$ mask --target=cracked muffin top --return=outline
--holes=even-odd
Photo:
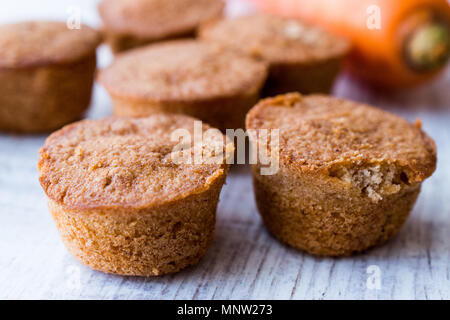
[[[76,61],[90,55],[101,42],[101,37],[100,33],[89,27],[84,25],[79,29],[69,29],[64,22],[38,21],[32,22],[23,22],[4,25],[0,26],[0,68],[14,68],[40,66],[69,63]]]
[[[194,32],[199,24],[208,20],[222,16],[224,5],[223,0],[132,0],[103,0],[99,6],[99,12],[104,24],[106,30],[118,34],[127,35],[131,34],[147,38],[159,39],[186,33]]]
[[[225,49],[221,45],[190,40],[177,40],[144,47],[122,54],[108,67],[100,72],[99,80],[112,95],[129,99],[156,101],[192,101],[228,97],[234,95],[253,93],[261,88],[266,78],[267,70],[265,63],[259,62],[229,49]]]
[[[261,58],[272,64],[295,63],[307,63],[332,58],[345,56],[349,50],[349,43],[345,40],[331,35],[317,28],[306,24],[298,20],[266,15],[254,15],[230,19],[218,20],[206,23],[200,27],[199,34],[200,38],[205,40],[218,42],[233,48],[244,52],[256,58]]]
[[[382,184],[381,178],[388,179],[390,183],[397,181],[407,185],[421,182],[432,174],[436,167],[436,148],[433,140],[422,131],[420,122],[413,124],[397,116],[368,105],[322,95],[303,96],[299,94],[293,93],[264,100],[252,109],[247,116],[246,123],[247,129],[280,129],[279,149],[281,162],[292,164],[302,171],[321,172],[331,176],[359,183],[365,177],[370,178],[376,184]]]
[[[40,151],[38,166],[40,183],[49,198],[68,208],[83,210],[92,209],[108,209],[120,207],[147,208],[183,198],[206,190],[218,179],[223,177],[228,169],[225,160],[217,150],[222,150],[228,157],[232,152],[233,147],[224,143],[224,136],[218,132],[204,135],[203,141],[183,141],[183,147],[174,148],[180,143],[179,134],[173,140],[171,136],[176,129],[191,133],[194,138],[194,119],[183,115],[172,115],[156,114],[147,118],[134,119],[120,118],[109,118],[101,120],[84,120],[65,127],[49,136]],[[204,124],[202,128],[204,132],[211,128]],[[199,155],[203,154],[203,158],[194,158],[194,154]],[[191,164],[187,163],[191,155]]]

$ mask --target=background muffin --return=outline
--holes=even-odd
[[[69,30],[64,22],[23,22],[0,26],[0,93],[0,130],[23,132],[41,132],[50,131],[80,118],[89,106],[96,63],[96,48],[102,39],[98,32],[84,25],[80,29]]]
[[[110,118],[102,120],[85,120],[68,126],[56,132],[49,137],[41,151],[38,165],[40,182],[47,196],[49,207],[64,242],[71,254],[90,267],[97,270],[125,275],[151,276],[175,272],[198,261],[206,252],[213,238],[217,202],[228,168],[224,158],[214,159],[210,149],[221,142],[226,157],[226,148],[222,134],[216,129],[216,135],[205,135],[202,142],[194,142],[183,151],[190,155],[196,152],[203,152],[203,162],[175,162],[175,155],[181,156],[175,147],[180,141],[172,141],[171,134],[179,128],[192,134],[194,130],[194,119],[185,116],[160,114],[142,119]],[[211,128],[204,124],[203,132]]]
[[[348,255],[381,244],[393,236],[403,224],[416,201],[422,182],[434,172],[436,164],[436,149],[434,143],[420,128],[396,116],[369,106],[335,98],[317,95],[303,97],[297,93],[264,100],[251,110],[247,118],[247,129],[280,129],[279,158],[279,171],[273,175],[260,175],[260,164],[254,166],[253,171],[255,194],[259,210],[266,225],[276,237],[294,247],[319,255]],[[252,138],[253,143],[262,144],[258,139]]]
[[[150,46],[134,50],[121,55],[108,67],[100,72],[99,80],[112,96],[114,108],[114,114],[118,116],[145,116],[158,112],[181,113],[196,117],[223,131],[228,128],[234,129],[244,127],[245,114],[257,102],[261,88],[266,78],[266,65],[251,58],[216,44],[200,42],[192,40],[180,40]]]
[[[137,0],[131,1],[127,0],[103,0],[99,6],[99,12],[103,22],[108,41],[115,52],[126,50],[139,46],[153,42],[175,38],[188,37],[193,37],[199,24],[222,15],[224,4],[221,0]]]
[[[350,48],[347,41],[335,37],[316,28],[305,24],[298,20],[272,16],[260,15],[255,15],[215,21],[207,23],[200,28],[199,34],[200,38],[221,43],[252,56],[263,60],[269,63],[269,78],[264,90],[264,95],[273,95],[296,91],[303,93],[311,93],[318,92],[327,93],[331,90],[334,80],[340,69],[341,63]]]

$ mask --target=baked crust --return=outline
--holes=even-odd
[[[256,102],[267,75],[266,64],[252,59],[229,49],[225,49],[219,45],[189,40],[181,40],[168,42],[134,50],[119,56],[112,65],[100,72],[99,80],[112,96],[114,104],[114,114],[122,116],[145,116],[157,112],[182,113],[196,117],[223,130],[227,128],[239,128],[243,126],[245,114]]]
[[[107,36],[108,41],[115,52],[119,52],[154,42],[164,40],[185,37],[194,36],[198,25],[208,20],[220,17],[223,13],[224,5],[223,1],[219,0],[136,0],[132,1],[122,0],[103,0],[99,5],[99,12],[102,19]]]
[[[209,162],[215,155],[216,143],[224,143],[224,136],[217,131],[217,135],[205,135],[202,141],[194,143],[187,151],[192,156],[201,151],[204,156],[202,163],[176,163],[173,156],[179,152],[174,148],[180,141],[171,141],[174,130],[183,129],[194,135],[194,119],[180,115],[158,114],[142,119],[110,118],[99,120],[86,120],[67,126],[51,135],[40,152],[38,167],[40,183],[48,198],[49,207],[64,242],[70,252],[88,266],[101,271],[127,275],[151,276],[175,272],[195,263],[206,253],[213,236],[217,203],[229,167],[224,161],[232,152],[232,147],[225,145],[221,162]],[[211,128],[203,125],[203,132]]]
[[[262,15],[255,15],[228,19],[211,21],[202,25],[199,30],[199,39],[220,43],[251,56],[266,61],[269,65],[269,79],[264,91],[264,96],[296,91],[307,93],[319,92],[328,93],[340,68],[341,62],[350,49],[349,42],[331,35],[295,19],[289,19],[281,17]]]
[[[0,69],[10,69],[25,68],[51,66],[57,64],[71,64],[90,57],[102,40],[100,33],[85,25],[81,25],[81,29],[69,29],[64,22],[48,21],[31,21],[4,25],[0,26]]]
[[[296,94],[289,94],[262,101],[248,113],[246,123],[247,129],[280,129],[279,162],[280,169],[276,174],[265,176],[260,174],[261,164],[256,164],[253,169],[254,187],[259,210],[267,227],[275,236],[294,247],[319,255],[348,255],[385,242],[397,232],[408,216],[420,191],[421,183],[433,173],[436,167],[436,148],[434,142],[421,129],[419,124],[411,124],[397,116],[370,106],[346,100],[319,95],[303,96]],[[252,143],[260,142],[251,137]]]
[[[49,198],[67,208],[83,210],[102,209],[113,209],[119,207],[127,207],[135,209],[148,208],[207,190],[212,182],[224,174],[226,170],[225,159],[219,163],[208,164],[208,148],[218,143],[225,143],[221,134],[205,138],[202,144],[196,142],[185,151],[191,153],[201,149],[205,157],[204,162],[198,164],[176,163],[174,159],[178,152],[175,148],[181,141],[171,139],[175,130],[185,130],[194,136],[194,118],[178,115],[156,114],[149,117],[137,119],[129,118],[108,118],[101,120],[84,120],[67,126],[49,136],[40,152],[38,165],[41,185]],[[205,124],[202,128],[203,132],[211,128]]]
[[[108,67],[102,70],[99,75],[99,80],[113,96],[140,101],[180,102],[205,100],[245,94],[257,90],[265,80],[266,70],[265,64],[252,59],[218,45],[190,40],[177,40],[149,46],[131,51],[121,55]]]
[[[349,45],[347,41],[329,34],[317,28],[296,19],[265,15],[253,15],[227,19],[210,21],[201,26],[199,30],[199,35],[201,39],[216,41],[242,51],[256,58],[261,58],[271,64],[302,63],[310,63],[314,61],[321,61],[340,56],[345,56],[349,49]]]
[[[271,128],[277,128],[281,129],[280,152],[280,158],[302,171],[318,171],[330,175],[336,174],[339,167],[353,166],[356,162],[360,165],[371,164],[387,165],[392,164],[404,170],[410,183],[421,182],[432,174],[436,167],[436,147],[434,141],[425,133],[421,130],[420,123],[412,124],[398,116],[364,104],[323,95],[316,95],[304,96],[296,93],[292,93],[263,100],[251,110],[247,116],[246,124],[248,129]]]

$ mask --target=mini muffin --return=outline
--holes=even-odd
[[[248,129],[279,129],[279,147],[270,148],[269,153],[279,151],[279,169],[274,175],[261,175],[261,163],[253,166],[254,189],[258,208],[263,220],[270,232],[282,241],[294,247],[316,255],[339,256],[350,255],[383,243],[395,235],[407,218],[419,194],[422,182],[434,172],[436,165],[436,148],[434,142],[421,129],[419,121],[414,125],[399,117],[367,105],[321,95],[303,96],[296,94],[289,94],[262,101],[249,112],[246,122]],[[256,134],[252,134],[251,142],[261,147],[263,142]]]
[[[53,130],[73,121],[80,119],[88,107],[90,102],[96,64],[96,48],[101,40],[100,33],[86,26],[82,25],[81,29],[69,30],[64,22],[24,22],[0,26],[0,93],[0,130],[26,133],[45,132]]]
[[[51,135],[40,152],[38,167],[40,183],[47,196],[49,208],[62,238],[70,253],[89,267],[105,272],[126,275],[152,276],[176,272],[199,261],[206,252],[213,238],[216,209],[220,192],[228,170],[225,160],[216,153],[214,158],[211,148],[222,147],[224,157],[228,155],[222,134],[215,128],[216,134],[204,134],[203,141],[196,141],[177,149],[178,143],[171,138],[175,130],[183,130],[191,135],[194,131],[194,119],[185,116],[160,114],[141,119],[123,118],[109,118],[102,120],[86,120],[67,126]],[[191,164],[183,156],[200,153],[204,156]],[[203,124],[203,134],[211,128]]]
[[[194,37],[198,26],[204,22],[222,16],[224,5],[223,0],[132,0],[103,0],[99,6],[99,12],[102,19],[107,40],[114,52],[118,52],[155,42],[169,39],[190,37]]]
[[[226,45],[269,63],[269,78],[264,90],[264,95],[273,95],[296,91],[303,93],[328,93],[331,89],[335,79],[341,67],[341,63],[349,50],[349,45],[347,41],[335,37],[316,28],[305,24],[301,21],[279,17],[262,15],[255,15],[211,22],[207,23],[200,28],[199,35],[201,39],[218,42]]]
[[[199,42],[194,40],[178,40],[136,49],[121,55],[107,68],[101,71],[99,80],[112,96],[115,115],[120,116],[142,117],[158,112],[181,113],[196,117],[223,131],[227,128],[233,129],[245,127],[245,116],[249,109],[257,103],[260,91],[266,78],[267,71],[265,63],[260,62],[216,44]]]

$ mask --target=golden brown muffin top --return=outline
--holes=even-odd
[[[247,129],[280,129],[280,161],[293,164],[302,170],[330,172],[343,167],[383,164],[395,165],[404,171],[410,183],[422,181],[434,172],[436,165],[436,148],[434,142],[420,129],[420,123],[412,124],[395,115],[370,106],[346,100],[320,95],[303,96],[299,94],[294,93],[263,100],[248,113],[246,121]]]
[[[193,101],[218,98],[239,94],[244,94],[258,90],[263,84],[267,73],[267,69],[265,64],[215,44],[199,42],[194,40],[179,40],[149,46],[133,50],[118,56],[112,65],[101,71],[99,80],[112,95],[131,99],[155,101]]]
[[[133,35],[155,39],[155,40],[190,32],[194,32],[199,24],[208,20],[222,16],[224,5],[223,0],[118,0],[103,0],[99,6],[99,12],[104,24],[106,30],[113,33],[125,35]]]
[[[190,164],[174,161],[173,153],[181,157],[181,151],[173,148],[181,142],[178,138],[171,142],[171,134],[177,129],[185,129],[193,135],[194,119],[183,115],[172,115],[156,114],[146,118],[137,119],[125,118],[109,118],[101,120],[84,120],[65,127],[49,136],[40,152],[38,166],[40,183],[49,198],[66,207],[74,209],[148,208],[186,197],[207,190],[216,179],[223,177],[228,168],[224,163],[206,163],[211,159],[212,149],[218,141],[223,142],[224,136],[219,132],[215,135],[206,135],[202,142],[190,143],[185,149],[188,154],[199,150],[205,153],[203,162],[195,161]],[[211,128],[203,123],[203,131]]]
[[[32,22],[23,22],[4,25],[0,26],[0,68],[7,68],[43,66],[51,64],[61,64],[74,62],[92,53],[101,42],[101,37],[100,33],[87,26],[82,25],[80,29],[69,29],[66,24],[62,22],[36,21]]]
[[[317,28],[306,24],[298,20],[266,15],[254,15],[228,19],[220,20],[208,22],[202,26],[199,31],[200,38],[211,41],[216,41],[241,51],[258,58],[262,58],[272,64],[295,63],[308,63],[346,55],[349,49],[349,42],[331,35]]]

